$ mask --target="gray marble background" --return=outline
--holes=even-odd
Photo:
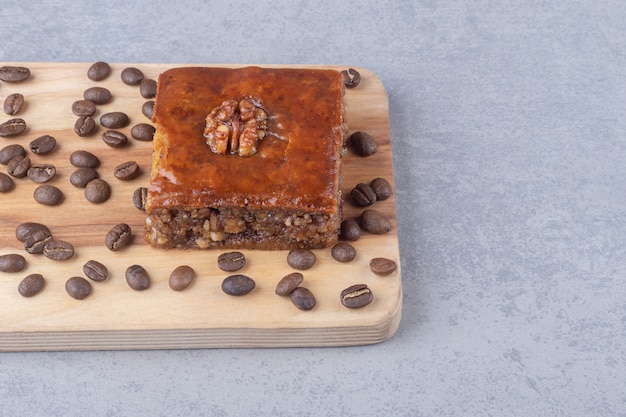
[[[626,1],[580,1],[338,1],[213,2],[180,0],[75,2],[3,0],[0,9],[0,61],[97,61],[149,63],[229,63],[344,64],[371,68],[384,83],[389,95],[404,286],[403,320],[395,337],[381,344],[349,348],[15,353],[0,353],[0,416],[533,416],[626,416]]]

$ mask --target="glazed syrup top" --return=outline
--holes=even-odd
[[[282,207],[329,213],[338,212],[338,195],[343,129],[343,80],[339,71],[314,69],[278,69],[251,67],[235,69],[222,68],[188,67],[168,70],[160,75],[153,118],[157,128],[154,141],[153,164],[147,202],[147,212],[155,208],[241,207],[262,208]],[[217,154],[211,151],[203,134],[207,114],[226,100],[238,100],[249,97],[260,104],[268,113],[267,134],[258,144],[258,153],[247,157]]]

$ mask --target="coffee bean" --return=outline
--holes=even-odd
[[[132,127],[131,132],[131,136],[135,139],[141,141],[152,141],[154,136],[155,131],[155,127],[149,124],[145,123],[140,123]]]
[[[27,172],[27,176],[36,183],[44,183],[52,179],[56,174],[56,169],[54,165],[48,164],[34,164],[36,165],[31,165]]]
[[[148,273],[142,266],[138,265],[132,265],[126,269],[125,275],[126,281],[130,288],[136,291],[142,291],[148,289],[150,286],[150,278]]]
[[[97,204],[103,203],[109,199],[111,194],[111,189],[109,185],[104,179],[97,178],[88,182],[85,188],[84,195],[87,200],[92,203]]]
[[[127,136],[123,133],[119,131],[115,130],[106,130],[102,135],[102,139],[104,143],[114,148],[118,148],[122,147],[126,145],[128,140]]]
[[[236,296],[241,296],[245,295],[249,293],[254,289],[256,284],[254,280],[247,276],[238,274],[229,276],[223,280],[221,287],[223,292],[229,295]]]
[[[114,226],[107,234],[105,239],[105,243],[107,248],[112,251],[117,251],[121,249],[129,243],[131,239],[132,235],[132,231],[129,225],[124,223],[121,223]]]
[[[302,283],[304,278],[302,273],[297,272],[293,272],[283,277],[278,283],[275,290],[275,293],[280,296],[288,296]]]
[[[83,137],[88,136],[93,133],[96,129],[96,124],[94,120],[91,116],[80,116],[76,121],[74,127],[75,132],[79,137]]]
[[[336,260],[343,263],[351,261],[355,259],[356,255],[356,249],[352,245],[343,242],[339,242],[332,247],[331,252],[331,256]]]
[[[23,95],[19,93],[14,93],[6,97],[3,106],[4,112],[9,115],[15,115],[20,112],[24,105],[25,100]]]
[[[143,103],[142,108],[142,114],[148,118],[148,119],[152,119],[153,110],[154,108],[155,102],[154,100],[150,100]]]
[[[341,292],[340,297],[341,302],[345,307],[350,308],[360,308],[365,306],[371,303],[373,299],[373,294],[366,284],[357,284],[349,287],[345,289]]]
[[[155,80],[151,79],[143,79],[140,83],[140,93],[143,98],[154,98],[156,95],[157,86],[157,82]]]
[[[365,132],[357,131],[352,134],[349,138],[348,142],[351,146],[357,155],[365,157],[369,156],[373,154],[377,151],[378,143],[372,136]]]
[[[30,274],[20,281],[18,285],[18,293],[24,297],[31,297],[37,295],[43,288],[45,284],[45,278],[40,274]]]
[[[95,103],[89,100],[82,99],[84,100],[78,100],[73,103],[71,107],[72,112],[77,116],[92,116],[96,111],[96,107]]]
[[[360,234],[361,230],[359,225],[357,221],[353,218],[349,218],[342,221],[340,227],[340,239],[345,240],[352,241],[356,241],[360,239]]]
[[[27,253],[34,254],[42,254],[44,250],[45,245],[53,238],[50,233],[47,229],[42,229],[36,230],[29,235],[24,241],[24,247]]]
[[[370,182],[370,186],[375,193],[378,200],[385,200],[389,198],[392,194],[392,190],[391,186],[387,180],[379,177],[374,179]]]
[[[51,152],[56,146],[56,139],[49,135],[43,135],[31,141],[29,145],[31,152],[37,155],[45,155]]]
[[[26,222],[18,225],[16,229],[16,237],[20,242],[24,242],[32,235],[37,232],[41,232],[45,235],[49,237],[52,235],[48,227],[42,224],[34,222]]]
[[[169,277],[169,285],[172,290],[179,291],[185,290],[187,288],[191,285],[195,277],[195,273],[194,269],[187,265],[183,265],[175,268],[171,273]]]
[[[361,77],[360,73],[356,70],[352,68],[347,69],[349,70],[342,70],[341,73],[343,77],[344,82],[344,86],[349,89],[357,87],[360,83]]]
[[[137,68],[129,67],[122,70],[121,77],[122,82],[128,85],[138,85],[144,79],[144,75],[142,71]]]
[[[11,137],[16,136],[24,132],[27,126],[25,121],[21,118],[14,118],[4,122],[0,124],[0,137]]]
[[[396,271],[397,267],[396,262],[390,259],[381,257],[377,257],[370,260],[370,268],[373,273],[377,275],[384,276],[388,275]]]
[[[146,205],[147,193],[148,189],[145,187],[139,187],[134,191],[133,196],[133,203],[135,207],[141,210],[145,210]]]
[[[353,202],[360,206],[370,206],[375,202],[377,198],[375,193],[369,185],[362,183],[358,183],[351,191],[351,195]]]
[[[74,254],[74,249],[73,245],[68,242],[52,239],[45,244],[43,252],[44,256],[50,259],[55,260],[66,260],[71,258]]]
[[[112,98],[111,91],[103,87],[92,87],[87,89],[83,93],[83,98],[92,102],[97,105],[107,104]]]
[[[117,129],[125,127],[130,123],[130,120],[126,113],[120,112],[110,112],[103,114],[100,118],[100,124],[104,127],[111,129]]]
[[[91,294],[92,290],[91,284],[85,278],[76,276],[77,277],[72,277],[66,281],[65,288],[67,293],[73,298],[80,300],[84,299]]]
[[[242,252],[235,251],[224,253],[218,256],[217,260],[218,266],[221,270],[229,272],[233,272],[238,270],[244,267],[246,260],[245,256]]]
[[[78,168],[71,174],[69,179],[70,183],[76,187],[81,188],[85,188],[89,182],[99,177],[98,172],[93,168]]]
[[[7,172],[12,176],[17,178],[21,178],[26,176],[31,163],[29,156],[17,156],[12,158],[7,165]]]
[[[312,310],[316,305],[316,300],[312,292],[308,289],[304,287],[297,287],[289,296],[291,301],[298,309],[306,311]]]
[[[293,249],[288,253],[287,260],[288,265],[295,269],[301,270],[305,270],[309,269],[314,266],[316,261],[316,257],[314,253],[310,250],[306,249]]]
[[[41,185],[34,190],[33,196],[36,202],[44,205],[51,206],[55,206],[61,203],[63,199],[63,194],[61,190],[54,186],[45,184]]]
[[[14,183],[10,176],[6,174],[0,172],[0,193],[5,193],[12,190],[14,187]]]
[[[18,254],[7,254],[5,255],[0,255],[0,272],[18,272],[22,270],[26,267],[26,260],[22,255]]]
[[[83,150],[78,150],[73,152],[70,156],[69,160],[72,165],[76,167],[97,168],[100,164],[98,157],[90,152]]]
[[[87,72],[87,77],[94,81],[100,81],[106,78],[111,72],[111,68],[109,64],[105,62],[96,62],[90,66]]]
[[[114,177],[120,180],[125,181],[134,179],[140,172],[140,168],[138,164],[134,161],[128,161],[115,167],[114,172]]]
[[[97,261],[93,260],[88,260],[83,266],[83,271],[86,276],[90,279],[94,281],[99,282],[106,280],[108,276],[108,270],[105,265]]]
[[[359,222],[362,229],[371,233],[376,234],[383,234],[389,232],[391,229],[391,225],[389,221],[379,212],[375,210],[369,209],[365,209],[359,218]]]
[[[0,164],[7,165],[10,160],[17,156],[26,156],[26,150],[22,145],[18,144],[13,144],[3,147],[0,151]]]
[[[29,78],[31,74],[30,71],[27,67],[19,66],[2,66],[0,69],[0,80],[7,82],[20,82],[25,80]]]

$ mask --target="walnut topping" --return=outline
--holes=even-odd
[[[259,100],[243,99],[238,102],[234,100],[226,100],[219,107],[215,107],[206,117],[206,123],[203,135],[206,139],[206,143],[214,153],[223,154],[237,154],[241,156],[250,156],[256,153],[258,141],[264,138],[267,132],[267,112],[257,104]]]

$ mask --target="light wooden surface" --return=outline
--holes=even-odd
[[[0,350],[147,349],[173,348],[306,346],[333,346],[378,343],[395,334],[401,318],[402,288],[394,196],[371,207],[382,212],[392,222],[393,230],[385,235],[364,235],[354,245],[359,253],[353,262],[345,264],[333,260],[328,249],[315,251],[318,261],[312,269],[304,272],[304,286],[310,289],[317,298],[317,308],[307,312],[298,310],[288,299],[274,295],[275,284],[285,275],[294,271],[286,264],[286,251],[244,251],[248,263],[240,272],[253,278],[257,285],[253,292],[243,297],[228,296],[220,290],[221,281],[229,274],[218,269],[216,259],[222,251],[167,251],[152,249],[142,238],[144,214],[132,205],[132,194],[136,188],[147,184],[152,144],[130,139],[130,129],[134,124],[149,121],[141,113],[142,98],[137,87],[127,86],[120,81],[121,70],[131,64],[112,63],[112,74],[105,80],[95,83],[85,76],[90,63],[14,63],[30,67],[32,75],[28,81],[12,84],[0,83],[0,99],[17,92],[24,94],[27,107],[17,116],[25,119],[29,130],[16,138],[0,138],[0,148],[17,142],[28,148],[29,141],[48,133],[57,139],[57,150],[46,156],[30,155],[33,163],[53,163],[57,168],[57,176],[49,183],[60,188],[65,196],[63,203],[55,207],[42,206],[34,201],[32,194],[37,185],[27,178],[17,179],[14,191],[0,195],[0,254],[19,253],[25,256],[28,268],[18,273],[0,272]],[[344,157],[343,192],[345,197],[356,183],[383,176],[393,185],[393,177],[387,96],[381,81],[367,69],[358,68],[362,76],[360,87],[345,91],[349,132],[363,129],[379,139],[379,151],[374,155],[363,159],[350,152]],[[99,106],[95,118],[108,111],[123,111],[130,116],[132,124],[122,130],[129,136],[129,146],[119,149],[108,147],[101,139],[102,127],[92,136],[81,138],[72,131],[76,118],[71,111],[71,104],[82,97],[83,90],[93,86],[107,87],[115,97],[109,104]],[[112,198],[97,206],[86,201],[82,190],[71,186],[69,178],[74,169],[69,163],[69,155],[76,149],[90,150],[100,158],[99,175],[112,185]],[[28,255],[15,237],[15,227],[26,220],[47,224],[56,238],[72,242],[76,254],[69,261],[54,261],[39,255]],[[67,278],[83,275],[81,266],[89,259],[99,260],[109,268],[109,278],[103,282],[92,282],[93,293],[83,301],[73,300],[64,290]],[[374,301],[364,308],[351,311],[338,301],[341,290],[355,283],[366,283],[374,292]],[[127,222],[135,232],[132,244],[120,252],[111,252],[104,246],[104,237],[112,225]],[[141,264],[149,272],[153,285],[142,293],[131,290],[125,282],[124,272],[131,264]],[[172,291],[168,285],[169,273],[183,263],[196,269],[196,278],[192,286],[183,292]],[[44,290],[31,299],[18,295],[17,287],[22,278],[31,273],[41,273],[46,279]],[[136,160],[142,168],[141,176],[124,183],[113,177],[113,167],[129,160]],[[376,276],[369,269],[369,260],[380,255],[396,261],[399,270],[387,277]],[[134,64],[150,79],[174,65]],[[362,211],[345,198],[344,217],[356,216]],[[0,122],[13,117],[2,114]]]

